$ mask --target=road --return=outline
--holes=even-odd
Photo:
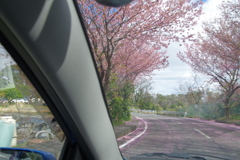
[[[171,152],[180,153],[194,153],[208,155],[213,155],[219,157],[236,160],[240,158],[240,126],[235,126],[207,121],[195,119],[180,117],[163,116],[161,115],[147,114],[133,113],[133,115],[138,117],[142,119],[138,129],[125,137],[118,140],[123,156],[129,159],[129,157],[144,153],[173,153]],[[143,133],[141,136],[133,140],[132,139],[137,135]],[[129,139],[132,142],[128,143]]]

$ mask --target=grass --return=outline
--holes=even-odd
[[[113,119],[113,126],[117,126],[119,125],[126,124],[122,121],[114,121]]]
[[[232,116],[231,119],[238,120],[240,120],[240,116]]]
[[[115,126],[122,125],[126,123],[124,122],[132,121],[132,116],[128,119],[122,119],[118,121],[117,121],[113,119],[112,118],[113,126]]]
[[[225,123],[229,124],[233,124],[240,125],[240,116],[232,116],[228,119],[225,118],[225,117],[217,119],[216,122]]]
[[[198,117],[192,116],[187,116],[185,117],[192,118],[196,118]]]
[[[0,106],[0,112],[3,113],[18,113],[20,111],[21,114],[25,114],[27,113],[35,115],[42,114],[49,114],[50,116],[51,112],[47,106],[39,106],[33,107],[32,105],[24,104],[20,104],[17,108],[15,103],[14,105],[13,105],[9,105],[8,107],[4,107]],[[27,110],[30,109],[29,111]]]

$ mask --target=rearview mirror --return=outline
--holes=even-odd
[[[1,148],[0,146],[0,160],[56,160],[55,156],[52,154],[48,152],[35,150],[28,149],[16,148]]]
[[[97,2],[103,5],[113,7],[120,7],[128,4],[132,2],[134,0],[96,0]]]

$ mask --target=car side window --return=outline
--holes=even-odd
[[[0,43],[0,131],[0,147],[5,147],[24,148],[44,151],[52,153],[58,159],[60,155],[63,145],[65,139],[65,135],[52,114],[47,105],[28,79],[20,68],[7,52],[4,47]]]

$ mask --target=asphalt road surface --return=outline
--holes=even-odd
[[[217,123],[210,121],[201,120],[181,117],[175,117],[149,114],[131,113],[135,116],[141,118],[140,121],[139,128],[135,131],[124,137],[118,140],[123,156],[128,159],[130,157],[145,153],[193,153],[205,155],[209,155],[235,160],[240,160],[240,126],[236,126],[232,125]],[[134,139],[138,134],[142,135]]]

